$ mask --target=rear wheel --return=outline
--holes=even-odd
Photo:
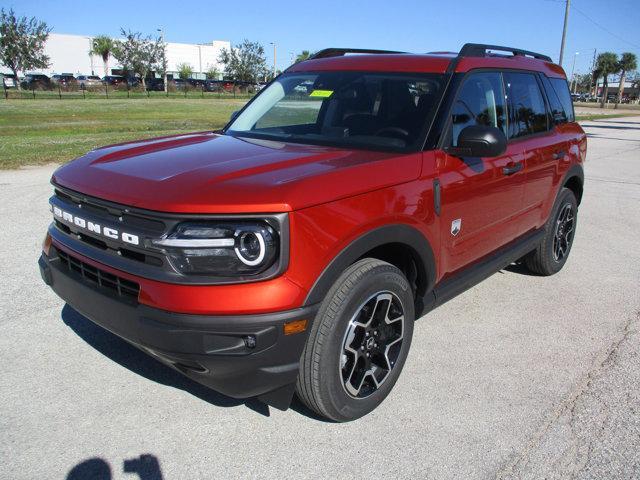
[[[311,409],[323,416],[335,421],[348,421],[361,417],[376,408],[388,395],[400,374],[408,353],[412,337],[414,317],[413,295],[409,283],[401,271],[391,264],[375,259],[364,259],[349,267],[331,288],[321,306],[303,352],[296,391],[299,398]]]
[[[563,188],[560,193],[545,227],[545,236],[539,247],[525,258],[525,264],[532,271],[541,275],[550,276],[560,271],[566,262],[572,246],[577,224],[577,214],[578,208],[575,194],[567,188]]]

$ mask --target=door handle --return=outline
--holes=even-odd
[[[522,162],[519,162],[514,164],[503,167],[502,171],[504,175],[512,175],[518,172],[523,169],[523,165],[524,166]]]
[[[566,154],[567,153],[563,150],[561,150],[554,153],[553,154],[553,159],[555,160],[559,160],[564,158]]]

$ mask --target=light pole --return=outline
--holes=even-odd
[[[576,58],[579,54],[579,52],[575,52],[573,59],[572,67],[571,80],[572,84],[572,88],[571,89],[573,93],[577,93],[575,91],[575,87],[577,86],[577,82],[575,82],[575,78],[574,74],[575,68]]]
[[[566,0],[566,6],[565,11],[564,24],[562,36],[560,53],[559,58],[559,65],[561,65],[562,67],[565,44],[568,21],[570,6],[570,0]]]
[[[161,40],[163,47],[163,81],[164,91],[166,94],[168,90],[167,79],[167,69],[168,67],[166,55],[166,47],[163,27],[156,30],[161,33]]]
[[[91,53],[93,49],[92,39],[91,37],[87,37],[87,38],[89,42],[89,53],[91,69],[91,75],[94,75],[94,67],[93,54]]]
[[[273,78],[277,77],[276,76],[276,43],[274,42],[270,42],[270,45],[273,45]]]

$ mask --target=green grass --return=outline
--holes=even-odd
[[[218,129],[226,124],[232,112],[241,108],[247,99],[227,99],[142,98],[138,99],[64,100],[0,100],[0,169],[10,169],[28,165],[37,165],[49,163],[63,163],[99,146],[131,140],[180,133]]]
[[[28,165],[39,165],[49,163],[63,163],[83,154],[96,147],[125,141],[186,132],[212,130],[222,127],[228,120],[232,112],[241,108],[247,99],[214,98],[183,98],[178,95],[174,97],[108,99],[76,99],[0,100],[0,169],[10,169]],[[609,115],[596,113],[578,116],[578,120],[592,120],[637,115],[628,111]],[[307,115],[306,109],[300,109],[295,115]]]
[[[606,119],[624,117],[635,116],[639,115],[635,113],[616,113],[614,114],[598,114],[576,115],[577,121],[589,121],[601,119]]]

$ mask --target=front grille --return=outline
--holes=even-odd
[[[86,197],[79,194],[73,196],[56,188],[55,193],[55,205],[62,209],[99,225],[109,226],[139,235],[141,237],[160,237],[171,227],[159,219],[149,218],[140,213],[131,213],[127,207],[96,199]],[[54,217],[54,224],[61,231],[79,241],[113,255],[117,255],[139,263],[144,263],[154,267],[163,267],[164,261],[160,254],[156,255],[143,251],[142,244],[136,247],[124,243],[118,239],[105,238],[88,231],[79,224],[66,224]]]
[[[158,219],[150,218],[139,213],[130,212],[127,207],[96,199],[87,197],[80,194],[73,196],[56,188],[54,192],[56,197],[65,202],[79,206],[84,211],[96,216],[97,218],[108,219],[119,222],[128,227],[138,230],[142,230],[151,234],[160,235],[165,231],[167,227],[164,222]]]
[[[140,288],[137,283],[125,279],[109,273],[84,262],[69,254],[59,249],[55,249],[61,262],[67,269],[80,275],[85,282],[107,291],[111,294],[125,299],[137,301]]]

